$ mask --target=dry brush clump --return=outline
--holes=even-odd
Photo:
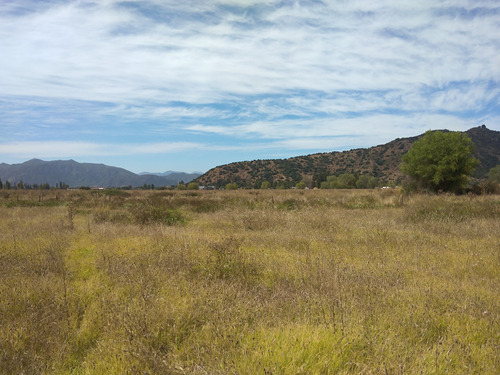
[[[498,196],[408,196],[401,201],[400,191],[268,191],[155,192],[133,191],[125,195],[84,192],[59,192],[59,205],[12,204],[8,201],[37,201],[36,196],[8,197],[0,200],[0,373],[51,374],[248,374],[461,373],[494,374],[500,366],[498,347],[500,340],[500,264]],[[171,222],[162,215],[174,212],[183,219]]]

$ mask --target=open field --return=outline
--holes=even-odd
[[[0,191],[0,374],[499,374],[500,362],[500,196],[412,196],[402,199],[398,190],[368,191],[309,190],[265,191],[50,191]]]

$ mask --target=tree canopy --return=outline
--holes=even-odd
[[[471,140],[466,134],[459,132],[427,131],[423,137],[414,143],[409,151],[403,155],[403,162],[401,166],[402,171],[416,181],[421,188],[429,189],[435,192],[456,192],[466,186],[470,176],[478,164],[478,160],[473,155],[474,146]]]
[[[500,183],[500,165],[497,165],[497,166],[491,169],[490,170],[488,176],[489,180],[499,183]]]

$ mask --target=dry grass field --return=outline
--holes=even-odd
[[[18,191],[0,192],[0,374],[391,374],[499,374],[500,366],[500,196],[433,196],[415,195],[402,199],[398,190],[375,191],[299,190],[235,191]]]

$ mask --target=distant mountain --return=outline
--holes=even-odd
[[[186,183],[191,181],[199,177],[203,173],[190,173],[178,172],[174,172],[166,176],[168,179],[177,181],[177,183],[181,181],[185,182]]]
[[[177,179],[179,181],[185,181],[183,182],[191,181],[203,174],[201,173],[189,173],[174,171],[167,171],[165,172],[160,173],[142,172],[138,174],[141,175],[153,175],[163,177],[167,177],[167,176],[173,179]]]
[[[142,172],[138,174],[141,175],[153,175],[160,176],[162,177],[167,176],[173,173],[175,173],[175,171],[167,171],[165,172]]]
[[[340,152],[321,153],[284,159],[257,160],[231,163],[213,168],[195,180],[201,185],[225,186],[228,182],[236,182],[239,186],[252,187],[259,187],[261,182],[280,183],[291,186],[302,180],[311,181],[315,175],[338,175],[344,173],[350,173],[358,175],[368,175],[376,177],[383,181],[391,181],[399,183],[404,176],[399,167],[402,161],[402,155],[408,151],[413,143],[420,138],[423,135],[407,138],[399,138],[388,143],[369,148],[356,149]],[[487,129],[485,125],[470,129],[466,133],[476,146],[475,155],[480,160],[480,164],[475,173],[476,177],[481,178],[485,177],[490,169],[500,163],[500,132]]]
[[[413,142],[424,135],[414,137],[397,139],[383,145],[340,152],[321,153],[284,159],[258,160],[232,163],[216,167],[201,175],[170,171],[161,176],[151,174],[139,175],[124,169],[101,164],[81,163],[71,160],[45,161],[34,159],[18,164],[0,163],[0,178],[3,182],[8,181],[13,185],[21,181],[26,184],[49,184],[53,186],[62,182],[72,187],[89,186],[114,187],[154,185],[158,186],[177,185],[180,181],[189,182],[194,180],[201,185],[225,186],[228,182],[236,182],[239,186],[252,187],[260,187],[261,182],[281,183],[291,186],[302,180],[311,181],[315,176],[348,173],[359,175],[365,174],[377,177],[382,181],[393,181],[397,183],[404,177],[399,168],[403,154],[409,150]],[[475,145],[475,155],[481,162],[476,170],[475,177],[484,178],[490,169],[500,164],[500,132],[489,130],[484,125],[470,129],[466,133]]]
[[[139,175],[122,168],[108,166],[103,164],[83,163],[79,163],[73,160],[42,161],[38,159],[33,159],[23,163],[10,165],[4,163],[0,164],[0,179],[15,184],[21,181],[26,184],[42,184],[47,183],[52,186],[61,183],[67,184],[71,187],[90,186],[107,187],[122,187],[126,186],[139,187],[146,185],[164,186],[169,185],[176,185],[182,180],[186,182],[192,181],[191,175],[183,173],[173,174],[164,177],[153,175]]]

